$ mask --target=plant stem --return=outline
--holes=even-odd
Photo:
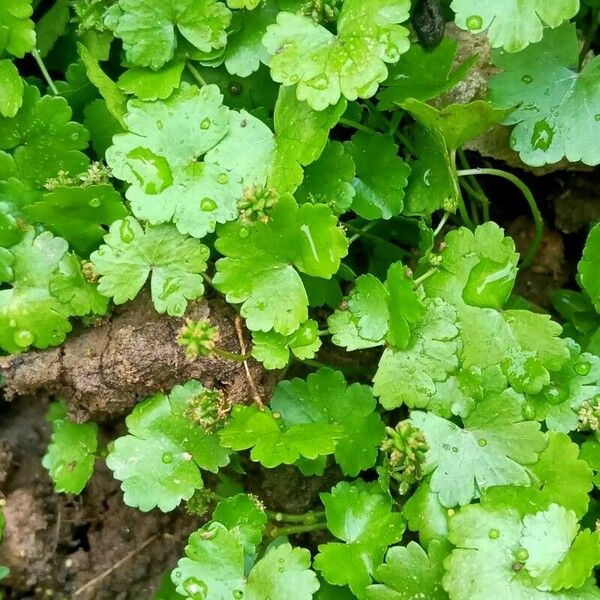
[[[371,239],[375,241],[382,242],[394,247],[396,250],[404,255],[408,255],[410,253],[398,246],[392,242],[376,235],[367,232],[366,227],[361,229],[354,226],[348,223],[343,223],[344,227],[358,235],[358,237],[362,237],[366,239]],[[356,235],[353,235],[349,240],[350,244],[351,243],[357,240]],[[373,222],[374,226],[378,222]]]
[[[323,520],[325,517],[325,511],[312,511],[302,514],[292,514],[273,511],[266,511],[267,517],[271,520],[278,523],[290,523],[313,524]]]
[[[445,212],[436,228],[433,232],[433,236],[436,237],[441,231],[448,219],[450,215],[450,213],[449,212]]]
[[[585,59],[590,49],[596,33],[600,24],[600,9],[592,9],[592,18],[590,28],[588,32],[583,46],[580,53],[579,57],[578,66],[579,70],[581,70]]]
[[[187,62],[186,65],[188,69],[193,76],[201,86],[203,86],[207,85],[207,83],[200,73],[191,63]]]
[[[475,177],[469,177],[467,178],[463,178],[460,183],[470,195],[478,200],[482,206],[484,223],[490,220],[489,210],[490,202],[481,186]],[[467,169],[471,168],[463,150],[459,148],[458,155],[462,169]]]
[[[36,48],[31,51],[31,53],[37,63],[40,70],[43,76],[46,81],[49,88],[54,95],[58,95],[59,93],[57,88],[49,73],[37,48]]]
[[[376,134],[377,132],[373,129],[357,122],[349,119],[341,118],[338,123],[346,126],[354,128],[360,131],[371,134]]]
[[[281,536],[295,535],[319,530],[323,530],[327,529],[326,523],[313,523],[315,524],[299,525],[293,525],[285,527],[275,527],[271,529],[270,534],[272,538],[275,538]]]
[[[231,360],[237,362],[244,362],[250,358],[251,354],[249,353],[243,355],[227,351],[223,349],[215,347],[212,352],[221,358],[228,360]]]
[[[455,181],[455,186],[457,194],[458,210],[464,225],[470,229],[474,229],[475,227],[469,215],[465,205],[463,196],[460,187],[457,182],[458,172],[456,165],[456,151],[451,152],[451,163]]]
[[[348,240],[349,244],[351,244],[357,240],[377,224],[377,221],[373,221],[360,228],[355,228],[354,226],[346,224],[347,228],[355,232]]]
[[[474,169],[461,170],[457,172],[459,177],[463,177],[473,175],[490,175],[499,177],[507,180],[514,184],[521,191],[527,202],[531,210],[535,225],[535,237],[522,262],[521,268],[525,268],[531,265],[540,247],[542,241],[544,222],[534,197],[529,187],[519,178],[513,174],[499,169],[487,168],[478,168]]]
[[[413,286],[415,289],[419,287],[423,282],[432,276],[438,271],[438,267],[435,267],[430,269],[422,275],[413,281]]]

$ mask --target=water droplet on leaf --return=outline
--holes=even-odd
[[[521,77],[521,81],[527,85],[531,84],[533,82],[533,78],[529,75],[524,75]]]
[[[201,210],[207,212],[214,211],[217,207],[217,203],[213,200],[210,198],[206,197],[201,200],[200,205]]]
[[[589,374],[591,368],[591,364],[586,361],[582,361],[584,362],[579,362],[574,365],[574,372],[581,376],[585,376]]]
[[[135,237],[135,235],[130,223],[125,219],[121,224],[119,228],[120,238],[123,243],[129,243],[133,241]]]
[[[208,588],[206,583],[195,578],[189,578],[183,583],[183,587],[187,595],[193,600],[205,600],[208,592]]]
[[[249,229],[244,227],[243,227],[239,230],[238,234],[240,238],[244,238],[248,237],[249,233]]]
[[[487,446],[488,442],[483,438],[482,438],[478,440],[478,444],[480,447],[484,447]]]
[[[88,205],[93,208],[96,208],[100,206],[101,205],[101,201],[100,199],[96,197],[97,198],[93,198],[88,201]]]
[[[218,175],[217,179],[218,183],[222,184],[226,184],[229,180],[228,174],[222,173]]]
[[[600,113],[599,113],[595,115],[594,118],[596,121],[600,121]]]
[[[552,144],[554,136],[554,130],[546,120],[540,120],[535,125],[531,140],[531,145],[533,149],[538,149],[546,152]]]
[[[516,550],[515,555],[516,560],[522,563],[526,561],[529,557],[529,555],[528,551],[524,548],[520,548]]]
[[[488,534],[490,539],[498,539],[500,535],[500,533],[498,529],[493,528],[489,530],[489,534]]]
[[[240,600],[242,597],[243,599],[243,591],[241,590],[234,590],[233,593],[233,598],[236,600]]]
[[[173,454],[170,452],[165,452],[162,456],[162,462],[165,464],[169,464],[173,462]]]
[[[35,340],[35,335],[31,331],[27,330],[21,330],[14,333],[13,339],[15,344],[21,348],[25,348],[31,345]]]
[[[481,16],[477,15],[470,15],[466,20],[466,24],[468,29],[471,30],[476,30],[481,29],[483,24],[483,20]]]
[[[165,189],[173,184],[173,177],[171,169],[167,160],[163,157],[158,155],[146,148],[138,147],[128,153],[127,157],[131,162],[131,170],[143,188],[145,193],[153,195],[161,193]]]
[[[206,130],[210,128],[211,124],[211,122],[209,118],[204,118],[206,119],[203,119],[200,125],[201,129]]]

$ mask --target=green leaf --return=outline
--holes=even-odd
[[[509,111],[495,108],[489,103],[485,101],[477,100],[467,104],[451,104],[440,110],[410,97],[399,105],[404,109],[411,113],[415,119],[430,131],[439,133],[444,139],[449,150],[455,150],[460,147],[466,142],[478,136],[486,131],[492,126],[503,120]]]
[[[61,493],[80,494],[92,475],[98,446],[98,426],[94,423],[75,423],[66,418],[52,420],[53,431],[48,449],[42,461],[43,466],[47,469],[54,483],[55,492]]]
[[[11,60],[0,60],[0,115],[3,117],[14,117],[17,113],[22,104],[23,100],[24,85],[17,68]]]
[[[88,140],[87,131],[78,123],[70,122],[71,110],[64,98],[45,96],[41,98],[39,90],[33,86],[26,84],[23,97],[23,104],[13,119],[0,117],[0,150],[13,150],[14,163],[20,179],[33,187],[41,188],[47,180],[56,177],[61,170],[73,175],[79,174],[87,169],[90,160],[79,150],[86,148]]]
[[[301,279],[293,265],[306,274],[318,277],[329,278],[338,270],[341,258],[347,254],[348,243],[334,216],[327,207],[320,205],[302,205],[299,209],[292,196],[284,195],[270,212],[268,223],[257,222],[248,227],[239,223],[227,224],[221,228],[215,246],[226,257],[216,262],[217,272],[213,280],[218,289],[226,294],[227,301],[231,303],[243,303],[240,311],[252,331],[268,331],[272,329],[283,335],[291,335],[308,317],[308,300]],[[273,296],[273,290],[277,290],[277,295]]]
[[[431,491],[430,484],[426,481],[421,484],[407,501],[404,506],[402,512],[407,521],[410,530],[418,532],[421,543],[426,547],[435,539],[439,540],[447,538],[448,534],[448,510],[444,508],[440,502],[437,494]]]
[[[530,0],[524,3],[517,0],[453,0],[451,7],[456,13],[456,24],[463,29],[468,30],[476,34],[486,30],[492,47],[497,48],[502,47],[508,52],[515,53],[521,51],[531,43],[539,42],[544,34],[545,25],[555,28],[576,15],[579,9],[579,0]]]
[[[0,181],[0,246],[9,248],[21,241],[25,233],[24,224],[29,221],[25,213],[27,206],[33,203],[41,197],[41,192],[32,190],[24,183],[20,180],[14,177],[10,177],[8,173],[1,173],[0,167],[0,178],[7,177],[7,181]]]
[[[446,144],[442,134],[438,131],[416,124],[412,131],[412,136],[414,159],[409,163],[411,171],[405,193],[405,205],[403,214],[428,217],[436,211],[448,206],[456,206],[458,201],[458,186]]]
[[[36,237],[33,229],[29,229],[20,243],[10,249],[12,256],[12,275],[10,287],[0,290],[0,346],[9,353],[17,353],[32,345],[38,348],[44,348],[62,343],[71,328],[69,321],[70,309],[50,293],[49,287],[52,275],[69,248],[67,242],[60,238],[56,238],[49,232],[42,233]]]
[[[188,300],[195,300],[204,293],[203,274],[206,269],[209,252],[208,248],[197,240],[180,234],[172,225],[148,226],[144,229],[132,216],[125,219],[113,222],[102,246],[90,257],[97,272],[101,275],[98,288],[99,292],[112,298],[116,305],[134,299],[150,275],[153,304],[157,311],[174,316],[182,316],[185,312]]]
[[[588,494],[592,489],[592,471],[584,459],[585,443],[582,447],[582,455],[579,459],[579,446],[571,441],[568,436],[562,433],[548,432],[548,446],[541,453],[537,462],[528,467],[532,478],[532,485],[528,488],[506,486],[488,489],[484,496],[486,504],[500,508],[509,508],[519,511],[522,516],[532,511],[545,510],[554,502],[574,512],[581,518],[588,510],[589,499]]]
[[[379,566],[375,573],[375,579],[380,583],[369,586],[366,590],[366,600],[412,600],[418,598],[427,598],[427,600],[448,600],[448,596],[442,586],[441,579],[444,573],[443,560],[446,554],[446,548],[437,540],[433,540],[430,545],[427,554],[416,542],[411,542],[406,546],[394,546],[387,552],[385,564]]]
[[[78,51],[86,70],[87,76],[97,89],[105,100],[110,113],[118,120],[121,125],[124,125],[124,117],[126,110],[126,97],[119,88],[105,73],[99,65],[97,60],[83,44],[78,44]]]
[[[387,220],[401,213],[404,205],[404,190],[407,184],[410,168],[398,155],[398,147],[391,136],[380,134],[367,134],[363,132],[357,132],[346,146],[356,165],[356,177],[354,181],[354,186],[356,193],[352,207],[358,215],[368,220],[383,219]]]
[[[169,512],[179,505],[182,500],[189,500],[196,490],[204,486],[199,469],[204,469],[215,473],[229,462],[228,452],[220,446],[217,432],[208,432],[185,415],[188,403],[205,390],[199,382],[193,380],[182,386],[175,386],[169,396],[159,393],[146,399],[137,405],[126,420],[128,434],[117,439],[106,460],[107,466],[113,471],[115,478],[121,481],[125,504],[136,507],[145,512],[157,507],[164,512]]]
[[[86,256],[98,247],[106,233],[104,226],[109,225],[118,219],[126,217],[128,212],[123,203],[121,197],[110,184],[99,184],[82,187],[55,187],[50,193],[45,193],[41,200],[26,207],[25,212],[32,221],[39,222],[56,234],[66,239],[79,254]]]
[[[367,386],[357,384],[347,385],[342,373],[328,368],[324,368],[307,376],[306,381],[297,378],[290,381],[282,381],[277,385],[271,403],[271,408],[279,413],[286,427],[290,427],[313,423],[328,423],[334,426],[339,426],[340,435],[335,444],[334,457],[345,475],[356,476],[361,471],[372,467],[376,462],[379,446],[384,438],[384,425],[376,411],[376,402],[371,389]]]
[[[349,210],[356,192],[352,184],[355,174],[355,164],[346,146],[339,142],[329,141],[325,147],[321,155],[316,161],[305,168],[303,182],[294,195],[299,203],[326,204],[336,214],[342,214]]]
[[[288,542],[269,550],[246,574],[244,566],[244,541],[242,533],[237,529],[228,529],[216,521],[193,533],[190,537],[185,550],[187,556],[179,560],[178,566],[172,573],[171,577],[177,588],[177,592],[189,598],[199,598],[201,593],[204,600],[219,600],[239,597],[245,600],[264,600],[268,598],[292,598],[299,600],[311,600],[319,586],[316,576],[310,569],[310,552],[302,548],[292,548]]]
[[[222,445],[237,451],[252,448],[250,457],[269,469],[282,464],[293,464],[301,457],[313,460],[320,456],[330,455],[334,452],[336,442],[343,434],[338,426],[325,423],[311,422],[286,427],[279,415],[267,409],[261,411],[255,406],[243,406],[235,405],[228,424],[220,433]]]
[[[438,298],[423,301],[424,312],[420,320],[416,323],[408,346],[404,350],[386,349],[379,363],[378,370],[373,380],[375,393],[386,410],[390,410],[404,404],[410,407],[425,408],[436,394],[437,384],[443,382],[459,365],[458,353],[460,349],[459,329],[456,323],[456,313],[451,305]],[[402,385],[398,385],[398,380],[402,381]]]
[[[224,48],[227,38],[226,31],[231,19],[231,13],[224,4],[215,0],[121,0],[108,11],[106,23],[116,36],[122,40],[127,59],[134,65],[158,69],[173,58],[178,47],[187,42],[202,52],[207,53],[214,49]]]
[[[238,17],[236,30],[228,38],[224,56],[224,63],[227,70],[230,74],[245,78],[258,70],[261,64],[268,64],[269,55],[262,43],[262,39],[267,30],[267,26],[274,22],[278,11],[277,3],[273,0],[250,0],[250,8],[255,10],[235,14],[233,22]],[[228,2],[230,8],[241,8],[238,6],[232,6],[232,2]]]
[[[399,61],[389,69],[389,77],[384,83],[385,88],[378,94],[382,109],[387,110],[409,98],[413,98],[423,102],[430,100],[442,94],[452,88],[460,81],[475,62],[475,57],[470,57],[453,71],[458,48],[458,44],[454,39],[445,38],[434,48],[426,49],[416,44],[400,57]]]
[[[441,254],[442,260],[439,270],[423,283],[427,295],[441,298],[456,307],[462,347],[460,358],[463,368],[477,367],[485,372],[500,365],[509,382],[517,391],[532,394],[540,393],[544,386],[550,384],[551,372],[560,370],[570,356],[566,341],[560,338],[561,327],[547,315],[521,310],[502,309],[512,290],[517,271],[516,266],[518,257],[514,250],[514,243],[495,223],[489,222],[472,231],[465,228],[454,230],[445,237],[446,247]]]
[[[319,545],[319,551],[314,561],[315,568],[320,571],[325,580],[334,585],[348,585],[355,595],[363,597],[365,588],[370,584],[376,568],[382,563],[385,552],[388,546],[400,540],[405,528],[404,520],[399,513],[392,512],[391,500],[379,490],[375,484],[368,485],[359,480],[355,483],[341,482],[334,487],[330,493],[321,493],[321,499],[325,507],[328,528],[334,536],[343,542],[331,542]]]
[[[336,125],[346,109],[346,101],[342,100],[320,111],[314,110],[307,103],[297,99],[294,88],[281,87],[275,108],[274,121],[276,136],[275,141],[276,145],[272,168],[269,178],[269,184],[279,191],[293,193],[303,180],[302,166],[307,166],[318,159],[327,143],[330,129]]]
[[[217,521],[229,529],[238,528],[244,542],[245,549],[245,553],[250,556],[254,554],[255,548],[259,546],[262,540],[267,521],[267,517],[264,509],[260,507],[258,502],[255,498],[245,494],[238,494],[220,502],[215,509],[212,516],[213,521]]]
[[[547,443],[538,423],[524,420],[521,405],[521,398],[510,389],[498,396],[480,402],[464,421],[465,426],[463,430],[455,424],[434,414],[415,411],[411,413],[411,421],[424,432],[429,448],[426,460],[429,470],[433,470],[430,484],[432,491],[438,493],[440,501],[446,507],[467,504],[487,488],[496,485],[530,485],[530,478],[524,465],[534,464]]]
[[[228,167],[196,162],[198,158],[209,151],[227,134],[229,127],[229,110],[221,105],[222,97],[216,85],[205,86],[201,91],[191,85],[182,85],[178,93],[165,101],[150,102],[130,101],[125,119],[129,132],[115,136],[113,146],[107,150],[107,161],[115,176],[131,184],[126,194],[132,205],[133,214],[156,225],[173,220],[180,233],[201,237],[215,230],[216,224],[235,219],[238,215],[237,202],[242,196],[241,177],[235,174],[224,172]]]
[[[293,333],[289,335],[282,335],[272,331],[266,332],[256,331],[252,332],[252,356],[268,369],[282,369],[288,364],[290,357],[290,352],[299,359],[312,359],[321,346],[321,342],[318,333],[318,326],[316,322],[310,319],[304,323]]]
[[[570,358],[563,366],[560,371],[551,373],[551,383],[543,389],[541,393],[528,398],[535,411],[535,418],[539,420],[545,420],[549,430],[560,431],[567,433],[576,429],[580,425],[579,412],[586,404],[593,405],[600,392],[600,358],[590,353],[581,353],[580,347],[568,338],[567,342]]]
[[[185,63],[182,61],[174,61],[155,71],[147,68],[132,68],[125,71],[119,78],[117,82],[118,87],[125,93],[134,95],[139,99],[143,101],[148,101],[165,100],[179,87]]]
[[[581,161],[589,165],[600,164],[600,152],[595,142],[600,132],[600,94],[597,83],[600,72],[600,58],[593,59],[579,72],[575,69],[578,63],[579,47],[576,29],[574,23],[546,33],[542,41],[515,55],[495,53],[493,59],[495,65],[504,71],[490,80],[490,98],[494,105],[502,108],[517,107],[504,122],[516,125],[511,135],[511,145],[525,163],[534,166],[556,163],[565,157],[572,162]]]
[[[270,61],[271,75],[274,80],[288,86],[297,85],[296,92],[298,99],[307,101],[314,110],[323,110],[329,105],[336,104],[342,95],[348,99],[369,98],[376,93],[378,85],[388,77],[386,63],[394,63],[409,47],[408,30],[400,24],[409,18],[409,2],[405,0],[374,0],[367,5],[360,0],[346,0],[341,9],[337,24],[337,36],[308,17],[284,12],[278,14],[276,23],[268,27],[262,42],[272,56]]]
[[[0,5],[0,55],[7,52],[19,58],[21,58],[35,47],[36,37],[34,29],[34,25],[30,18],[33,12],[31,4],[31,0],[10,0]]]
[[[363,275],[356,279],[354,288],[341,307],[329,317],[328,322],[333,342],[350,350],[373,347],[383,344],[385,338],[392,347],[403,349],[408,345],[413,327],[419,320],[423,311],[421,301],[413,288],[413,281],[406,277],[404,265],[395,262],[389,269],[385,285],[371,274]]]
[[[579,282],[581,286],[587,293],[589,297],[592,301],[597,312],[600,312],[600,284],[595,273],[597,262],[600,258],[600,224],[596,224],[591,228],[585,244],[582,257],[578,265]]]
[[[539,590],[534,587],[534,582],[518,559],[527,556],[521,544],[523,528],[523,524],[517,512],[510,509],[490,510],[481,505],[471,505],[464,508],[450,520],[450,532],[449,539],[456,547],[445,561],[446,574],[443,579],[444,586],[453,600],[488,600],[492,598],[498,598],[514,600],[595,600],[600,598],[600,593],[592,577],[581,588],[554,593]]]
[[[521,544],[529,554],[524,566],[532,577],[537,589],[557,591],[567,588],[580,588],[591,575],[594,567],[600,562],[600,537],[598,533],[585,530],[580,532],[576,514],[557,504],[552,504],[546,511],[524,516]]]
[[[109,299],[98,292],[96,285],[88,280],[83,274],[81,262],[75,254],[69,252],[60,261],[56,270],[51,277],[49,288],[52,295],[69,307],[71,315],[82,316],[90,314],[103,315],[107,312]]]
[[[69,0],[56,0],[53,6],[44,13],[37,21],[35,28],[37,42],[36,46],[42,58],[46,57],[53,48],[59,38],[65,35],[71,18]]]

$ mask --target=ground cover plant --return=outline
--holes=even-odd
[[[600,564],[600,184],[600,1],[585,0],[2,0],[0,9],[0,598],[197,600],[600,600],[595,568]]]

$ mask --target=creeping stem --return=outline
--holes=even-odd
[[[525,268],[531,265],[540,247],[543,233],[543,218],[532,193],[529,187],[519,178],[513,174],[499,169],[489,168],[476,168],[456,171],[459,177],[486,175],[496,176],[507,180],[514,184],[521,191],[529,206],[535,223],[535,234],[534,239],[520,267]]]

